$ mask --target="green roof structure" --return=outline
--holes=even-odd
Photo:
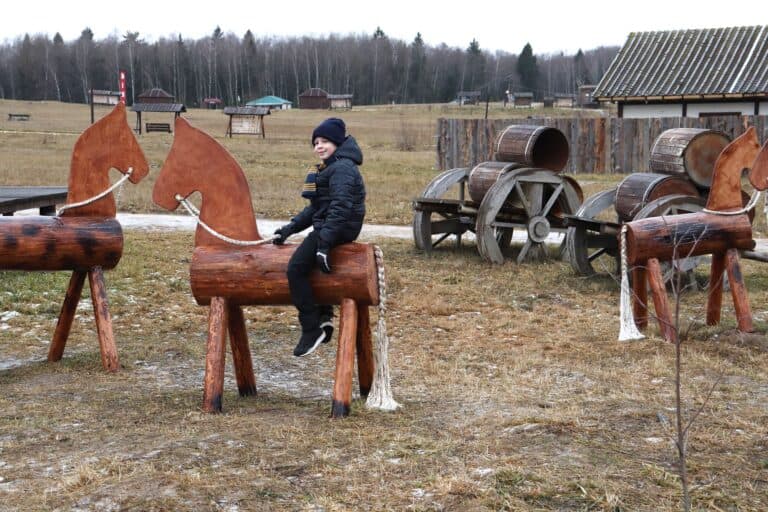
[[[266,107],[274,106],[276,107],[286,105],[292,105],[292,102],[279,97],[269,95],[271,96],[266,96],[247,102],[245,106],[268,106]]]

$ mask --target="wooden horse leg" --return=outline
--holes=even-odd
[[[711,257],[711,265],[706,313],[706,324],[711,326],[716,325],[720,322],[723,288],[723,278],[726,262],[726,255],[723,253],[713,253]]]
[[[203,411],[211,413],[217,413],[222,411],[222,406],[225,360],[225,348],[228,310],[226,298],[218,297],[211,298],[209,315],[208,336],[206,350],[206,362],[204,382]]]
[[[352,379],[354,364],[355,348],[357,336],[358,312],[358,307],[354,300],[346,298],[341,300],[339,327],[340,332],[337,351],[335,377],[332,399],[332,418],[348,416],[350,411],[352,391]]]
[[[256,384],[251,355],[249,347],[246,327],[242,309],[239,305],[228,304],[227,312],[228,314],[228,327],[230,338],[230,344],[233,356],[233,362],[240,396],[249,396],[257,394]]]
[[[647,273],[645,268],[638,266],[632,269],[632,301],[633,315],[636,326],[640,329],[645,329],[648,324],[648,312],[647,281]]]
[[[726,252],[726,267],[739,330],[743,332],[754,332],[751,309],[748,296],[742,274],[739,261],[738,250],[731,248]]]
[[[88,273],[89,282],[93,307],[97,330],[103,367],[108,371],[113,372],[117,371],[119,367],[118,355],[112,328],[112,324],[107,296],[107,292],[104,280],[102,268],[99,265],[91,269]]]
[[[369,307],[358,305],[358,319],[356,343],[358,372],[358,378],[360,390],[360,395],[364,398],[368,396],[372,385],[374,369],[374,364],[370,320]]]
[[[82,291],[87,273],[82,271],[74,271],[70,279],[68,287],[60,313],[49,350],[48,357],[48,361],[53,362],[61,360],[75,315],[77,306],[80,300]]]
[[[668,341],[674,341],[675,334],[670,315],[666,291],[659,261],[657,258],[650,258],[647,262],[647,271],[648,281],[651,288],[655,311],[661,334]]]

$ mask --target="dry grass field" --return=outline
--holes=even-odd
[[[335,344],[323,345],[308,359],[290,355],[299,330],[291,307],[246,307],[246,318],[259,391],[257,397],[239,398],[229,358],[226,374],[223,415],[201,414],[207,310],[194,304],[187,281],[193,234],[135,230],[125,231],[125,250],[118,268],[105,274],[121,366],[115,375],[102,371],[89,296],[86,290],[62,362],[46,363],[46,354],[69,276],[63,273],[0,272],[0,510],[153,511],[355,511],[359,510],[662,511],[682,509],[674,446],[674,347],[662,341],[653,325],[645,341],[618,343],[618,287],[611,278],[580,278],[562,261],[491,266],[482,261],[474,248],[438,250],[427,258],[408,241],[377,239],[385,254],[390,297],[388,318],[393,393],[403,407],[393,414],[369,410],[356,399],[349,419],[329,419]],[[702,412],[691,429],[688,460],[694,510],[759,511],[768,509],[768,281],[764,263],[743,262],[757,333],[738,334],[729,297],[724,300],[723,323],[716,327],[702,326],[705,292],[692,291],[682,295],[684,413]],[[435,117],[465,115],[460,111],[379,107],[342,113],[363,144],[372,223],[408,224],[411,200],[435,174],[432,135]],[[297,197],[306,165],[313,163],[307,134],[326,114],[294,111],[267,117],[267,139],[220,137],[247,172],[257,214],[271,218],[287,217],[302,205]],[[65,184],[72,143],[89,120],[84,106],[0,102],[0,111],[31,113],[29,122],[8,122],[0,112],[0,184]],[[150,181],[122,191],[121,210],[152,211]],[[149,134],[140,139],[156,174],[172,140],[171,134]],[[226,118],[219,112],[193,111],[184,117],[214,134],[223,135]],[[584,177],[588,194],[609,185],[610,178]],[[397,139],[405,132],[414,143],[411,151]],[[706,268],[697,270],[699,280],[706,280]]]

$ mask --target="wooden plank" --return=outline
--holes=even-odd
[[[6,186],[0,188],[0,214],[6,215],[23,210],[37,208],[41,210],[41,214],[49,215],[55,213],[55,205],[65,203],[67,196],[67,188],[58,186],[42,186],[38,187],[24,186]]]

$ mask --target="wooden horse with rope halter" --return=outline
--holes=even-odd
[[[723,273],[727,272],[739,330],[743,332],[753,332],[752,316],[747,293],[739,263],[739,250],[751,250],[755,244],[748,212],[753,208],[758,196],[757,191],[749,205],[744,206],[741,185],[742,170],[749,169],[749,182],[758,192],[768,188],[768,142],[761,150],[754,127],[750,128],[724,148],[715,164],[711,189],[705,209],[697,213],[647,218],[625,224],[627,263],[633,271],[633,313],[638,327],[646,327],[648,319],[646,281],[650,287],[660,330],[665,339],[673,342],[675,334],[659,262],[706,254],[712,255],[706,318],[707,325],[716,325],[720,320],[723,286]]]
[[[86,276],[89,281],[103,367],[108,371],[116,371],[119,366],[102,270],[115,268],[121,258],[123,246],[122,226],[116,219],[116,202],[112,192],[126,180],[137,183],[148,174],[148,163],[126,119],[125,105],[119,104],[113,111],[86,129],[76,141],[72,154],[66,204],[58,212],[58,216],[0,217],[0,270],[48,271],[65,270],[73,271],[50,346],[48,360],[57,361],[62,358]],[[113,167],[125,175],[119,181],[110,187],[109,172]]]
[[[203,409],[208,412],[221,412],[226,338],[229,334],[238,389],[241,396],[256,394],[256,385],[242,308],[246,305],[291,305],[286,272],[288,262],[296,246],[292,244],[276,246],[260,236],[254,215],[248,183],[239,164],[219,143],[181,118],[176,118],[173,145],[156,181],[153,192],[153,202],[170,211],[183,204],[199,217],[190,272],[191,289],[199,305],[210,305],[204,386]],[[334,272],[326,275],[314,271],[310,281],[319,303],[340,305],[340,327],[332,401],[332,417],[347,416],[350,411],[353,372],[356,352],[360,396],[379,396],[373,406],[386,409],[398,407],[389,395],[389,377],[386,368],[386,345],[377,347],[380,351],[375,372],[368,306],[380,305],[379,322],[383,320],[382,300],[383,266],[377,260],[374,245],[349,242],[333,249],[329,255]],[[185,199],[196,191],[201,193],[201,206],[199,211]]]

